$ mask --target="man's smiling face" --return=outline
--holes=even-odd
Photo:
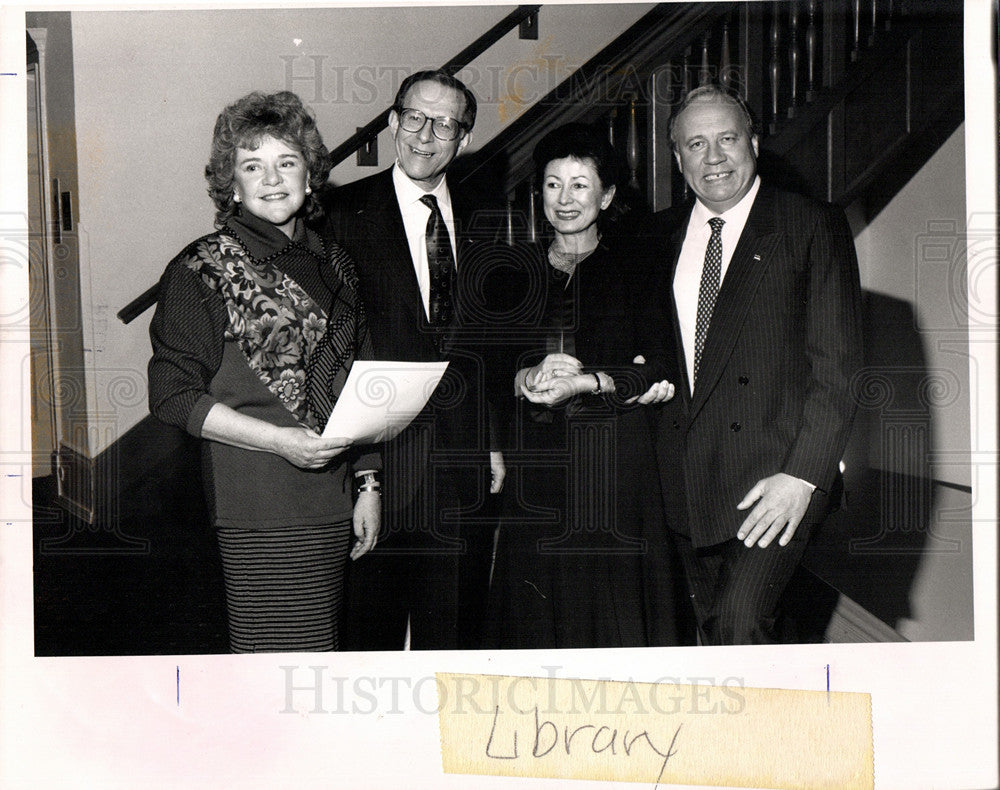
[[[426,115],[428,120],[419,132],[408,132],[400,126],[399,117],[395,110],[390,112],[388,122],[395,144],[398,161],[408,177],[429,192],[441,181],[448,166],[458,153],[468,144],[471,134],[466,132],[453,141],[443,141],[433,135],[431,119],[446,116],[462,121],[465,110],[465,98],[459,90],[430,81],[422,81],[414,84],[409,88],[403,100],[403,108],[418,110]]]
[[[709,209],[720,214],[736,205],[749,191],[755,178],[758,140],[749,134],[743,117],[737,105],[720,97],[710,96],[695,101],[687,107],[677,119],[674,134],[675,155],[680,169],[688,184],[697,196]]]

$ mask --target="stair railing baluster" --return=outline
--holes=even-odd
[[[778,128],[779,110],[780,64],[779,47],[780,43],[779,12],[780,5],[775,1],[772,5],[772,17],[770,31],[771,55],[769,69],[769,75],[771,91],[771,114],[770,133],[775,134]]]
[[[730,41],[729,20],[728,16],[722,25],[721,39],[720,68],[720,84],[727,88],[732,88],[733,79],[730,49]]]
[[[816,85],[815,80],[818,36],[816,26],[816,10],[817,0],[808,0],[807,10],[808,18],[806,33],[807,88],[806,95],[806,102],[810,103],[815,99]]]
[[[673,177],[673,159],[668,135],[669,121],[676,102],[683,97],[674,95],[680,85],[679,73],[675,63],[670,62],[653,70],[649,78],[649,92],[650,98],[647,122],[647,202],[651,211],[657,212],[669,207],[672,201]]]
[[[509,246],[515,246],[514,217],[514,193],[509,193],[507,197],[506,206],[506,216],[505,243]]]
[[[789,76],[790,96],[789,105],[787,109],[787,117],[792,120],[796,115],[796,110],[798,102],[798,78],[801,56],[798,38],[798,25],[799,5],[797,0],[791,0],[789,7]]]
[[[860,58],[860,30],[861,8],[861,0],[853,0],[852,7],[853,39],[852,49],[850,57],[852,62],[857,62]]]
[[[529,178],[528,189],[527,221],[528,227],[527,229],[528,241],[533,244],[538,242],[537,201],[537,181],[536,176],[533,172]]]
[[[708,84],[712,81],[709,52],[710,31],[706,30],[702,37],[701,52],[701,62],[699,70],[698,87]]]
[[[639,190],[640,186],[637,174],[639,161],[639,145],[637,119],[636,96],[631,93],[628,98],[626,138],[626,161],[630,171],[629,187],[635,190]]]
[[[690,76],[690,59],[692,51],[690,46],[685,49],[682,61],[682,77],[683,93],[685,96],[691,91]]]

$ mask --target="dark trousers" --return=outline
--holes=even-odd
[[[435,486],[425,486],[404,508],[384,512],[379,544],[368,555],[349,563],[341,637],[342,650],[402,650],[409,621],[411,649],[477,649],[487,593],[493,536],[491,528],[479,523],[468,523],[469,497],[459,498],[458,485],[475,486],[464,476],[443,471],[435,476]]]
[[[748,548],[736,538],[708,547],[694,548],[689,537],[674,533],[675,542],[683,564],[702,643],[709,645],[741,645],[778,643],[779,604],[783,593],[800,563],[812,531],[828,512],[827,497],[817,490],[792,540],[782,548],[775,539],[766,549],[755,546]],[[734,535],[739,524],[734,524]]]

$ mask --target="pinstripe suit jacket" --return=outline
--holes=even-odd
[[[666,260],[658,292],[670,321],[681,375],[677,396],[662,412],[656,447],[670,526],[689,537],[696,548],[732,539],[746,514],[735,507],[757,481],[780,471],[804,479],[828,493],[839,475],[838,465],[848,437],[855,409],[850,382],[862,363],[860,284],[854,241],[842,210],[836,207],[762,185],[721,286],[705,342],[698,379],[692,394],[688,383],[672,286],[674,272],[692,207],[688,205],[668,219]]]

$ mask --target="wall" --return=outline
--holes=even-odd
[[[119,435],[146,415],[145,365],[149,355],[148,313],[124,327],[114,313],[155,282],[168,260],[189,241],[212,229],[213,209],[205,191],[203,173],[215,118],[222,106],[252,90],[295,89],[314,109],[326,143],[334,147],[390,104],[403,74],[443,63],[515,8],[511,6],[356,8],[297,10],[78,12],[72,13],[79,179],[82,292],[87,345],[93,349],[95,380],[92,414],[116,416]],[[521,41],[514,30],[463,73],[482,103],[470,152],[489,139],[521,113],[522,107],[543,95],[637,20],[651,6],[630,4],[546,5],[539,14],[539,41]],[[332,174],[336,181],[345,183],[374,171],[346,163]],[[381,134],[380,163],[384,168],[393,161],[387,133]]]
[[[890,328],[885,321],[874,352],[881,357],[881,361],[896,368],[923,366],[924,371],[896,381],[911,384],[916,393],[897,392],[894,412],[926,413],[929,418],[931,454],[926,463],[932,478],[968,487],[972,484],[969,457],[971,429],[969,407],[970,386],[976,387],[975,371],[970,372],[968,346],[965,253],[966,206],[965,199],[965,127],[963,123],[888,205],[855,238],[864,290],[886,298],[878,301],[912,315],[909,324]],[[904,473],[914,471],[903,458],[879,452],[877,440],[873,440],[870,461],[873,467]]]
[[[970,419],[970,393],[983,385],[969,356],[966,255],[965,128],[963,123],[882,211],[868,222],[860,205],[853,206],[850,215],[857,232],[855,240],[868,309],[868,383],[863,392],[853,445],[858,452],[847,460],[848,508],[830,520],[812,547],[814,568],[820,576],[913,641],[973,639],[973,551],[972,528],[973,477],[970,448],[978,446]],[[881,473],[865,473],[864,462]]]

